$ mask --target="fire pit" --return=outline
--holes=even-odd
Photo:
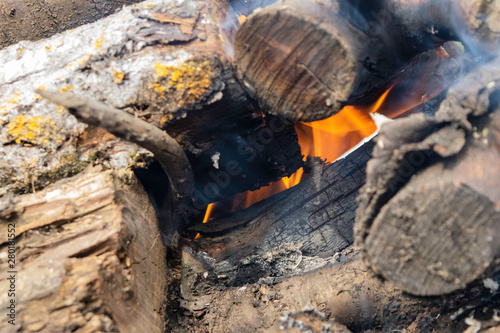
[[[36,42],[19,42],[0,51],[3,68],[0,72],[0,157],[0,221],[9,231],[1,235],[0,261],[14,280],[0,279],[5,291],[14,285],[15,296],[1,295],[4,310],[14,303],[9,319],[0,323],[1,331],[97,331],[244,332],[485,331],[499,328],[500,180],[497,173],[500,160],[500,5],[497,1],[449,0],[305,1],[173,1],[148,0],[88,25]]]

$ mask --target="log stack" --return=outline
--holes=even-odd
[[[348,330],[332,323],[333,318],[355,332],[370,329],[409,329],[429,325],[436,329],[465,329],[463,318],[477,308],[495,318],[487,308],[496,306],[500,234],[498,178],[500,114],[500,64],[498,60],[498,2],[465,0],[456,2],[428,0],[284,1],[254,12],[237,30],[233,60],[230,43],[236,17],[225,1],[171,1],[149,0],[98,22],[39,42],[21,42],[0,51],[0,123],[1,129],[0,224],[16,224],[20,296],[17,319],[25,330],[136,331],[145,328],[153,332],[171,329],[223,332],[261,329],[280,330],[276,314],[288,310],[282,330],[301,330],[307,320],[314,327]],[[386,90],[404,94],[409,81],[420,74],[428,84],[416,90],[417,100],[426,101],[458,78],[457,84],[433,104],[441,107],[434,117],[416,115],[390,123],[382,129],[377,141],[330,165],[308,161],[309,177],[300,185],[254,206],[207,224],[199,223],[207,204],[235,193],[256,188],[287,175],[304,165],[292,121],[318,120],[335,114],[347,103],[371,104]],[[149,191],[149,197],[129,169],[151,165],[153,156],[161,166],[162,178],[148,171],[137,172]],[[27,278],[29,272],[50,281],[48,289]],[[171,248],[167,271],[162,236]],[[362,259],[349,247],[355,237]],[[416,298],[404,292],[420,296],[453,295],[442,298]],[[465,57],[456,43],[444,43],[459,40],[465,47]],[[225,318],[234,318],[230,328],[223,324]],[[185,239],[175,233],[183,226]],[[0,295],[3,308],[9,299]],[[382,282],[372,271],[390,281]],[[162,316],[167,301],[168,316]],[[447,321],[435,323],[439,315]],[[400,104],[388,101],[383,106]]]
[[[264,118],[259,110],[254,110],[236,79],[219,29],[227,9],[222,2],[193,1],[189,4],[177,5],[171,2],[151,1],[124,10],[105,19],[39,42],[22,42],[0,50],[0,59],[5,65],[0,72],[1,153],[4,166],[0,175],[0,193],[11,191],[22,193],[41,189],[58,179],[78,173],[89,163],[104,163],[114,168],[143,166],[151,162],[151,155],[134,145],[118,141],[108,133],[83,125],[61,107],[55,105],[35,93],[35,89],[57,90],[95,99],[124,112],[128,112],[162,129],[168,128],[168,133],[181,144],[195,170],[196,186],[201,202],[194,207],[201,211],[210,202],[247,189],[255,189],[295,170],[302,165],[302,158],[292,123],[271,117]],[[213,189],[216,180],[211,175],[227,169],[229,165],[241,171],[231,176],[231,184]]]

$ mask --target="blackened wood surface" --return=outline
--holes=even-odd
[[[280,266],[279,261],[268,260],[274,252],[284,252],[292,258],[286,266],[295,265],[302,256],[317,256],[325,258],[331,256],[353,243],[353,224],[357,204],[355,199],[359,189],[364,184],[366,162],[370,157],[373,144],[369,142],[345,158],[328,165],[318,167],[302,183],[291,189],[280,193],[245,210],[235,213],[230,216],[198,225],[190,226],[189,230],[194,234],[201,233],[202,239],[187,242],[196,249],[204,251],[217,260],[216,273],[225,276],[224,282],[228,285],[239,285],[248,281],[255,281],[270,274],[279,275],[286,274],[289,270]]]

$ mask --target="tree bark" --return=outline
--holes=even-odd
[[[30,331],[72,331],[87,332],[106,331],[137,332],[145,329],[149,332],[163,332],[167,285],[166,252],[158,230],[158,220],[146,193],[131,171],[103,171],[101,167],[90,167],[78,176],[60,181],[40,192],[16,197],[9,196],[0,199],[0,223],[3,232],[0,237],[0,253],[7,253],[7,248],[13,245],[8,237],[7,228],[15,225],[15,268],[3,255],[0,261],[2,272],[15,271],[16,313],[15,326],[8,324],[7,320],[1,320],[0,327],[1,332]],[[0,294],[0,303],[5,310],[10,303],[7,292]],[[7,291],[11,282],[4,273],[0,285]]]
[[[130,113],[162,129],[168,128],[168,133],[181,144],[195,170],[196,189],[203,195],[197,209],[202,210],[207,203],[244,190],[257,188],[285,175],[289,175],[302,165],[302,158],[292,123],[271,117],[264,118],[249,102],[244,91],[234,76],[232,65],[226,54],[226,44],[218,30],[227,14],[227,4],[223,1],[190,1],[181,4],[152,0],[125,9],[121,12],[99,21],[36,43],[22,42],[0,51],[0,60],[4,65],[0,72],[0,112],[2,168],[0,174],[0,196],[11,190],[20,193],[38,190],[63,177],[76,174],[90,163],[105,163],[114,168],[144,166],[152,160],[149,152],[134,145],[118,141],[114,137],[81,124],[63,108],[59,108],[34,93],[35,89],[70,91],[78,95],[99,100],[110,106]],[[220,186],[213,192],[212,185],[218,182],[209,176],[228,169],[241,171],[231,176],[232,186]],[[103,140],[92,141],[97,131]],[[84,142],[87,137],[93,142]],[[20,160],[29,162],[21,165]]]
[[[377,272],[400,285],[403,290],[418,295],[440,295],[453,292],[482,277],[486,277],[498,269],[498,259],[500,255],[500,229],[498,167],[500,160],[498,136],[500,123],[499,94],[497,84],[499,80],[500,67],[498,59],[472,72],[448,93],[435,118],[427,118],[417,115],[394,122],[382,128],[374,154],[374,158],[368,163],[366,184],[361,191],[360,201],[355,228],[357,244],[363,247],[366,262]]]
[[[194,183],[192,169],[186,155],[178,143],[166,133],[158,128],[125,112],[110,107],[93,99],[85,99],[74,95],[51,91],[37,90],[37,93],[59,105],[63,106],[79,120],[87,124],[104,128],[113,134],[126,140],[140,145],[153,153],[156,159],[161,165],[169,179],[174,197],[180,203],[190,203]]]

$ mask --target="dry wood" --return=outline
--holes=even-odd
[[[203,193],[206,185],[214,182],[210,175],[237,165],[241,171],[230,178],[234,186],[226,186],[205,200],[204,204],[246,189],[253,189],[294,171],[303,163],[292,124],[273,118],[265,118],[253,110],[242,88],[234,77],[232,65],[226,54],[225,43],[218,29],[227,12],[227,5],[222,1],[189,1],[183,2],[150,0],[96,22],[36,43],[22,42],[0,50],[0,60],[4,65],[0,70],[0,154],[2,161],[0,172],[0,196],[11,191],[22,193],[40,189],[60,178],[78,173],[89,163],[103,163],[115,168],[141,166],[152,157],[147,151],[131,144],[117,141],[113,136],[78,123],[71,114],[34,94],[35,89],[71,91],[81,96],[94,98],[110,106],[130,113],[162,129],[168,128],[168,133],[181,144],[196,171],[197,189]],[[279,134],[272,129],[280,127]],[[97,133],[102,140],[96,139]]]
[[[400,78],[401,73],[414,71],[428,65],[425,71],[436,77],[432,81],[442,81],[437,86],[431,84],[427,90],[435,90],[417,97],[424,101],[450,84],[450,80],[457,72],[455,50],[442,59],[425,56],[416,57],[420,52],[440,46],[444,41],[429,43],[425,40],[414,38],[397,27],[398,21],[390,20],[382,25],[373,14],[365,14],[373,4],[366,8],[365,3],[355,6],[341,1],[302,1],[290,0],[266,7],[253,13],[237,30],[235,44],[235,60],[240,78],[268,112],[293,120],[311,121],[325,118],[338,112],[347,104],[371,104],[386,90],[399,81],[403,81],[408,77]],[[374,27],[370,23],[374,23],[381,25]],[[415,77],[410,81],[415,85]]]
[[[367,167],[367,182],[361,193],[356,223],[356,242],[365,250],[365,259],[378,273],[400,285],[403,290],[419,295],[441,295],[461,289],[474,280],[489,275],[498,268],[497,260],[500,256],[500,212],[500,185],[498,181],[500,117],[498,84],[500,80],[499,61],[495,61],[484,65],[464,78],[459,85],[453,88],[443,102],[435,118],[427,118],[416,115],[383,127],[374,154]]]
[[[92,99],[79,97],[73,94],[68,94],[51,91],[37,90],[37,93],[57,104],[63,106],[78,119],[86,124],[101,127],[119,137],[137,144],[153,153],[155,158],[161,165],[168,177],[175,197],[178,203],[190,204],[191,196],[194,184],[192,169],[186,155],[178,143],[165,132],[154,126],[123,111],[118,110]]]
[[[0,222],[3,231],[0,240],[0,264],[4,273],[8,270],[7,254],[7,225],[15,223],[16,237],[16,326],[9,325],[5,319],[0,322],[1,332],[28,331],[60,332],[65,331],[94,332],[103,331],[137,332],[144,330],[161,333],[163,329],[167,284],[166,252],[158,231],[157,218],[146,193],[131,171],[103,171],[101,167],[89,168],[78,176],[60,181],[40,192],[14,197],[4,197],[0,202]],[[0,305],[5,309],[9,301],[5,292],[0,297]],[[8,281],[3,273],[0,284],[4,290],[8,290]]]
[[[111,1],[101,0],[88,0],[66,1],[62,0],[38,1],[31,0],[27,1],[11,0],[1,0],[0,6],[0,48],[16,43],[22,40],[37,40],[48,37],[60,32],[93,22],[112,13],[124,6],[138,2],[141,0],[115,0]]]

